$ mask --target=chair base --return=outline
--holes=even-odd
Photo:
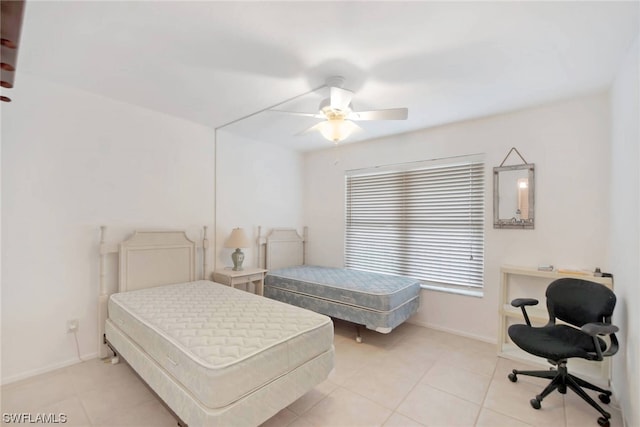
[[[530,402],[534,409],[540,409],[542,400],[553,391],[557,389],[559,393],[566,394],[567,388],[571,389],[579,396],[588,403],[602,415],[598,420],[598,425],[608,427],[611,415],[607,412],[582,389],[585,388],[599,392],[599,399],[607,405],[610,401],[611,391],[603,389],[567,372],[567,360],[562,360],[557,362],[551,362],[557,365],[557,369],[553,369],[544,371],[526,371],[514,370],[508,376],[509,380],[513,382],[517,382],[517,375],[523,375],[541,378],[550,379],[550,383],[540,394],[535,396]]]

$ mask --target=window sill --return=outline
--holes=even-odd
[[[423,283],[421,285],[422,289],[434,291],[454,294],[474,297],[481,298],[485,295],[483,289],[462,288],[444,285],[429,284]]]

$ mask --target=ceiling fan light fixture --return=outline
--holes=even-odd
[[[304,134],[317,131],[321,133],[324,138],[337,144],[350,136],[353,132],[363,130],[354,122],[363,121],[392,120],[406,120],[408,116],[408,108],[396,108],[380,110],[360,111],[354,111],[352,103],[354,92],[342,88],[345,79],[341,77],[330,77],[324,86],[316,89],[329,88],[329,97],[322,100],[319,105],[317,112],[302,112],[277,110],[272,109],[283,103],[273,106],[270,110],[288,114],[325,120],[312,126],[300,134]]]
[[[337,143],[345,139],[350,136],[352,132],[358,128],[356,124],[349,120],[345,120],[340,118],[335,119],[330,119],[320,123],[316,126],[325,139]]]

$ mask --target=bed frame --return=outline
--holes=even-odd
[[[185,231],[136,231],[131,237],[120,244],[110,244],[105,241],[106,227],[101,227],[100,251],[99,352],[102,357],[110,355],[110,348],[116,354],[111,363],[116,363],[120,354],[136,372],[164,402],[177,418],[179,426],[254,426],[267,420],[283,409],[283,402],[292,403],[309,391],[309,383],[318,384],[325,380],[333,365],[333,353],[313,359],[223,408],[214,409],[203,406],[188,389],[177,383],[168,372],[107,318],[107,306],[110,293],[106,281],[106,270],[107,258],[110,254],[119,253],[120,270],[118,291],[135,290],[175,283],[188,282],[196,280],[197,243],[187,237]],[[202,240],[203,258],[202,277],[208,277],[207,252],[208,246],[207,227],[204,227],[204,236]]]

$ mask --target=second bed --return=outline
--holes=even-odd
[[[267,246],[266,259],[266,267],[269,271],[265,279],[264,296],[315,311],[338,319],[345,320],[381,333],[388,333],[406,320],[418,310],[420,303],[420,281],[411,278],[340,268],[304,265],[304,239],[293,229],[274,229],[263,243]]]

